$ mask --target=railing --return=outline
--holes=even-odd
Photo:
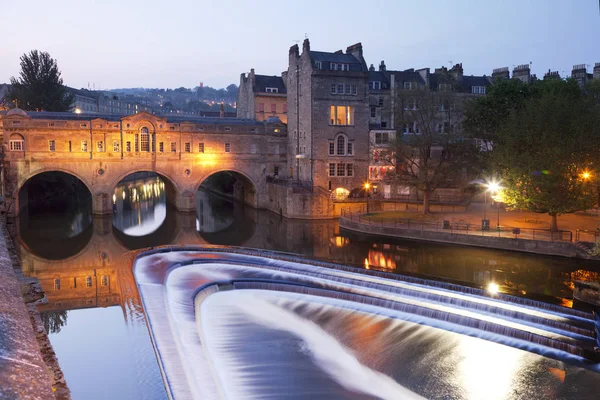
[[[581,241],[590,242],[597,242],[599,237],[600,237],[600,231],[596,230],[595,231],[589,230],[585,230],[577,229],[576,232],[576,240],[577,242]]]
[[[460,223],[448,221],[420,221],[408,219],[385,219],[352,212],[346,209],[341,209],[341,217],[349,220],[354,221],[371,226],[426,231],[433,231],[482,236],[499,237],[562,242],[573,242],[573,233],[570,231],[562,230],[552,231],[548,229],[522,228],[502,226],[496,227],[483,227],[479,224]]]
[[[423,198],[421,196],[411,195],[396,195],[387,197],[378,195],[369,197],[369,201],[376,201],[393,202],[415,204],[419,204],[423,202]],[[445,196],[437,195],[430,197],[429,202],[431,204],[451,204],[458,205],[467,203],[472,198],[464,196]],[[366,201],[366,197],[361,197],[359,198],[349,198],[342,200],[338,199],[334,199],[334,201],[341,202]]]

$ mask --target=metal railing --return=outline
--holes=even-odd
[[[600,236],[600,231],[596,230],[587,230],[577,229],[576,232],[576,240],[577,242],[581,241],[588,242],[597,242]]]
[[[422,196],[410,195],[401,195],[389,196],[387,197],[383,195],[373,195],[369,197],[369,201],[373,201],[394,202],[412,204],[421,204],[423,200]],[[461,205],[470,201],[472,197],[462,196],[447,196],[435,195],[430,197],[429,202],[431,204]],[[343,199],[334,199],[334,201],[341,202],[354,202],[366,201],[366,197],[356,197]]]
[[[372,226],[387,228],[407,229],[425,231],[435,231],[460,234],[496,237],[515,238],[533,240],[564,242],[573,242],[573,232],[565,230],[552,231],[548,229],[509,227],[505,226],[483,228],[482,224],[474,224],[458,222],[444,221],[421,221],[409,219],[386,219],[353,212],[346,209],[341,209],[341,218],[343,218]]]

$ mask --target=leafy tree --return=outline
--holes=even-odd
[[[62,327],[66,325],[67,321],[67,311],[48,311],[40,313],[40,316],[44,325],[45,330],[47,334],[54,333],[59,333]]]
[[[547,213],[552,217],[551,230],[558,230],[557,216],[587,209],[595,203],[595,194],[592,182],[593,174],[587,176],[586,172],[599,168],[598,158],[600,153],[600,114],[592,97],[586,94],[580,89],[575,81],[549,80],[536,83],[537,93],[524,101],[521,106],[511,111],[505,119],[499,122],[492,154],[492,166],[502,177],[503,188],[500,194],[504,202],[510,207],[539,213]]]
[[[449,186],[456,187],[466,183],[475,172],[479,172],[480,151],[474,140],[466,136],[462,127],[464,112],[464,104],[461,96],[448,92],[436,92],[425,88],[418,90],[401,92],[397,100],[396,123],[399,133],[386,149],[380,152],[379,157],[386,163],[395,167],[395,172],[388,179],[415,190],[423,196],[423,213],[429,213],[431,196],[436,189]]]
[[[19,78],[11,77],[11,83],[12,87],[8,90],[7,99],[15,103],[21,108],[26,110],[49,111],[70,111],[72,105],[74,101],[74,96],[66,90],[56,60],[52,58],[47,52],[40,52],[37,50],[33,50],[28,54],[21,55],[21,70]]]

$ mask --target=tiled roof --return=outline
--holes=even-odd
[[[258,92],[265,93],[267,87],[272,88],[277,88],[279,93],[287,93],[285,85],[282,77],[276,76],[259,75],[255,75],[254,92]]]
[[[311,51],[310,54],[314,62],[321,62],[321,69],[326,70],[330,70],[330,63],[340,63],[349,64],[350,71],[355,72],[363,72],[363,67],[360,61],[351,54],[346,54],[339,52],[334,53],[326,52],[315,51]]]
[[[403,71],[389,71],[390,74],[394,74],[397,84],[401,86],[406,82],[416,82],[424,85],[427,83],[423,79],[421,75],[417,72],[411,69]]]

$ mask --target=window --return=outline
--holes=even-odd
[[[149,133],[148,128],[143,128],[141,129],[140,134],[140,150],[143,152],[148,152],[150,151],[149,140]]]
[[[199,143],[199,151],[200,153],[204,153],[205,151],[205,147],[204,143]]]
[[[48,143],[49,147],[49,151],[52,152],[56,151],[55,140],[49,140]]]
[[[118,153],[120,150],[120,143],[117,141],[113,141],[113,152]]]
[[[170,146],[171,148],[171,152],[175,152],[177,151],[177,147],[176,142],[171,142]]]
[[[274,153],[278,155],[280,154],[280,149],[279,144],[275,144],[274,149]]]
[[[164,142],[159,142],[159,151],[160,153],[164,153]]]
[[[60,279],[54,279],[54,289],[56,290],[60,290]]]
[[[224,145],[225,151],[226,153],[230,153],[231,149],[231,144],[229,143],[225,143],[225,147]]]
[[[321,70],[322,68],[322,62],[320,61],[316,61],[315,64],[316,69]]]
[[[287,103],[284,103],[283,106],[283,113],[287,113]]]
[[[330,142],[329,145],[329,155],[333,156],[334,154],[335,156],[335,144],[334,142]]]
[[[381,81],[370,81],[369,84],[369,89],[374,90],[380,90],[381,88]]]
[[[375,135],[375,144],[388,144],[389,142],[389,136],[387,132],[377,132]]]
[[[486,87],[484,86],[473,86],[472,89],[472,94],[486,94]]]
[[[87,141],[81,141],[81,151],[84,152],[88,152],[88,145]]]
[[[350,106],[330,106],[330,125],[353,125],[354,121],[353,115],[354,107]]]
[[[338,71],[336,70],[345,71],[349,71],[349,64],[337,63],[331,63],[330,66],[330,70],[333,70]]]
[[[139,152],[139,135],[137,134],[135,134],[134,141],[134,148],[136,153]]]
[[[24,149],[24,140],[10,140],[9,142],[10,150],[13,151],[23,151]]]
[[[345,155],[346,148],[346,139],[344,135],[339,135],[337,138],[336,142],[337,144],[337,149],[336,153],[338,156],[341,155]]]
[[[352,142],[348,142],[347,145],[347,155],[351,156],[352,154],[353,156],[353,144]]]
[[[49,122],[51,123],[48,123],[49,128],[50,127],[54,127],[55,126],[54,122]]]
[[[132,142],[128,141],[126,143],[126,150],[127,152],[131,152],[131,143]]]
[[[334,163],[329,163],[329,176],[336,176],[336,164]]]
[[[376,109],[375,107],[372,107],[370,108],[371,118],[376,118]]]
[[[350,95],[351,93],[351,89],[352,91],[351,85],[345,85],[345,93],[346,95]]]
[[[12,121],[12,125],[20,125],[20,122],[22,121]]]
[[[331,84],[331,88],[330,90],[331,94],[336,94],[337,92],[337,85],[335,84]]]
[[[337,176],[340,177],[346,176],[346,164],[342,163],[338,163],[337,166]]]
[[[278,93],[278,88],[268,87],[266,87],[265,91],[268,93]]]
[[[67,146],[68,152],[72,152],[72,142],[70,140],[67,142]]]
[[[379,98],[378,101],[378,103],[379,107],[383,107],[384,105],[384,100],[383,98]]]
[[[104,152],[104,142],[102,141],[98,141],[96,142],[97,144],[97,152]]]
[[[251,143],[250,152],[253,154],[257,153],[257,145],[255,143]]]
[[[271,111],[272,113],[276,113],[277,109],[276,104],[271,104]]]
[[[381,121],[381,128],[387,128],[387,122],[385,121]]]
[[[416,88],[416,82],[404,82],[404,89],[407,90],[411,90]]]
[[[188,153],[191,152],[191,146],[190,142],[185,142],[184,145],[184,151]]]
[[[80,128],[86,128],[87,126],[87,124],[86,123],[82,123],[81,125],[80,123]]]
[[[352,85],[352,95],[357,95],[357,85]]]
[[[225,127],[225,132],[230,132],[231,131],[231,127]]]
[[[109,276],[106,275],[102,275],[101,280],[101,286],[108,286],[109,280]]]
[[[347,170],[347,174],[345,174],[349,177],[352,177],[353,175],[353,164],[346,164]]]
[[[264,105],[265,107],[264,103],[259,103],[258,106],[258,112],[264,112]]]
[[[342,83],[338,83],[337,86],[337,94],[344,94],[344,84]]]
[[[278,176],[279,168],[278,166],[274,166],[274,176]]]
[[[92,287],[92,285],[93,281],[91,276],[87,276],[89,277],[86,277],[86,287]]]

